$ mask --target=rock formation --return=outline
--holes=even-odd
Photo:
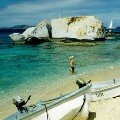
[[[9,35],[11,39],[12,39],[14,43],[19,43],[24,44],[25,42],[25,36],[21,34],[17,33],[14,33]]]
[[[93,16],[82,16],[80,17],[72,17],[56,19],[51,20],[52,33],[52,37],[55,38],[72,38],[80,40],[85,40],[104,39],[105,37],[105,31],[103,25],[103,23],[97,18]]]
[[[103,24],[99,19],[93,16],[83,16],[79,17],[72,17],[56,19],[51,20],[51,23],[45,20],[41,22],[35,27],[31,27],[27,29],[26,30],[26,31],[21,34],[17,33],[14,33],[10,35],[10,36],[15,43],[19,43],[21,42],[27,44],[41,43],[47,40],[48,42],[48,38],[52,37],[53,38],[61,38],[70,39],[74,40],[78,42],[80,40],[104,40],[105,36],[105,32]],[[34,41],[35,39],[35,43]]]
[[[48,21],[44,20],[38,24],[32,32],[32,35],[37,38],[41,37],[40,38],[42,37],[43,38],[49,38],[50,37],[51,27],[50,23]]]
[[[29,27],[29,28],[25,30],[22,34],[25,38],[25,40],[32,36],[32,34],[33,30],[37,27]]]
[[[25,30],[26,31],[21,34],[17,33],[14,33],[9,35],[13,41],[17,44],[17,43],[28,44],[30,43],[31,45],[32,43],[35,44],[33,43],[37,44],[37,42],[40,43],[45,42],[43,41],[47,41],[45,40],[50,37],[51,33],[50,35],[51,27],[49,23],[50,22],[45,21],[40,22],[36,27],[31,27]],[[35,43],[34,41],[35,39]]]

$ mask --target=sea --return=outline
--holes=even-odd
[[[70,45],[58,44],[54,42],[48,42],[37,45],[14,45],[13,42],[9,36],[13,31],[9,30],[3,30],[5,31],[0,31],[0,101],[1,103],[9,99],[12,99],[14,95],[30,94],[34,91],[38,91],[41,93],[46,92],[48,88],[53,89],[61,84],[69,83],[72,79],[69,78],[74,77],[70,75],[69,57],[74,55],[75,63],[75,70],[76,74],[74,76],[78,75],[82,75],[88,73],[94,72],[98,70],[102,70],[108,67],[115,66],[120,66],[120,39],[115,39],[98,42],[98,44],[94,46],[88,46]],[[18,30],[17,32],[22,33],[20,32],[23,32]]]

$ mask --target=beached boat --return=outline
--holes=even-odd
[[[92,101],[96,101],[100,100],[113,98],[119,96],[120,96],[120,77],[119,79],[115,79],[106,81],[98,82],[90,84],[90,80],[87,84],[84,82],[82,83],[81,81],[77,80],[76,83],[79,87],[79,89],[75,91],[72,92],[50,100],[45,101],[41,101],[34,105],[26,106],[28,107],[23,107],[19,109],[19,106],[18,109],[19,111],[10,116],[3,120],[6,120],[46,120],[74,120],[78,118],[86,119],[88,117],[89,113],[89,103]],[[27,103],[22,99],[18,97],[19,98],[18,103],[22,104],[22,103],[19,102],[23,100],[23,105]],[[18,106],[20,105],[16,105],[16,107]]]
[[[41,101],[34,105],[29,106],[25,107],[23,106],[27,103],[25,101],[18,96],[18,97],[13,99],[15,104],[19,111],[8,117],[3,120],[75,120],[79,117],[80,119],[81,117],[86,119],[88,117],[89,113],[89,104],[91,101],[90,88],[91,90],[91,83],[89,83],[87,84],[81,88],[74,91],[70,93],[63,95],[60,96],[60,97],[45,101]],[[30,97],[29,97],[27,101],[28,101]]]
[[[104,100],[107,99],[114,98],[120,96],[120,78],[116,79],[106,81],[96,82],[92,83],[91,92],[90,92],[92,96],[92,101]],[[79,87],[79,88],[83,87],[86,83],[84,81],[78,80],[77,79],[76,83]]]
[[[94,101],[100,100],[107,99],[115,97],[120,96],[120,77],[119,79],[115,79],[106,81],[98,82],[92,84],[91,92],[93,100]]]

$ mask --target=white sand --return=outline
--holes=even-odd
[[[93,101],[90,105],[90,113],[91,111],[90,115],[90,119],[88,120],[120,120],[120,97],[116,97],[118,98],[114,98],[106,100],[105,100],[94,102]]]

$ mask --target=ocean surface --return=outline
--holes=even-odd
[[[75,58],[75,62],[76,66],[75,67],[76,75],[88,73],[93,72],[97,70],[105,69],[107,67],[116,66],[120,66],[120,49],[116,48],[120,45],[120,40],[118,39],[111,40],[107,40],[103,42],[99,42],[99,44],[95,46],[88,47],[76,46],[70,46],[58,44],[51,42],[47,42],[42,44],[36,45],[13,45],[13,43],[9,36],[8,35],[12,32],[8,31],[3,31],[5,32],[0,32],[0,102],[4,102],[2,101],[9,99],[7,98],[12,99],[13,96],[24,93],[29,95],[33,91],[37,91],[38,89],[41,93],[45,92],[46,88],[51,87],[58,86],[59,84],[63,84],[69,82],[71,76],[69,70],[69,57],[73,55]]]

